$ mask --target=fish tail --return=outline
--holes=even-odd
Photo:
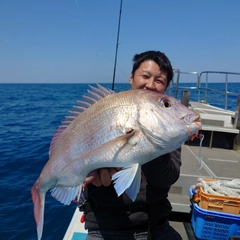
[[[39,180],[37,180],[33,186],[31,190],[32,200],[34,204],[34,217],[36,222],[37,230],[38,240],[40,240],[42,236],[43,226],[44,214],[45,196],[45,192],[42,193],[41,191],[41,187],[39,183]]]

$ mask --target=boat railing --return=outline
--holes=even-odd
[[[239,77],[239,82],[240,80],[240,73],[232,72],[211,71],[204,71],[199,74],[198,79],[198,100],[199,102],[202,98],[201,93],[204,92],[204,101],[207,102],[210,100],[219,102],[221,101],[224,106],[224,110],[228,110],[229,96],[233,96],[237,98],[240,94],[228,91],[228,86],[230,77],[235,78],[235,77]],[[223,90],[214,89],[209,87],[210,73],[213,79],[213,81],[221,82],[225,84],[225,86]],[[215,92],[218,97],[213,97],[212,97],[214,94],[210,94]],[[221,98],[218,96],[223,96],[223,98]],[[221,76],[222,78],[218,77]]]
[[[198,73],[196,72],[183,72],[176,68],[174,68],[174,77],[172,81],[171,80],[170,85],[168,88],[168,95],[172,96],[176,98],[179,98],[179,94],[183,94],[179,91],[183,90],[196,91],[198,88]],[[193,76],[193,80],[190,81],[193,82],[193,86],[187,85],[183,86],[179,84],[180,80],[180,76],[182,76],[183,75],[188,75]]]
[[[184,90],[185,91],[195,92],[190,98],[194,101],[205,103],[209,103],[216,106],[221,108],[227,110],[235,111],[235,109],[228,109],[229,102],[229,98],[234,98],[235,103],[237,103],[237,99],[240,95],[240,93],[230,92],[228,87],[229,83],[230,76],[239,77],[239,83],[240,81],[240,73],[230,72],[208,71],[204,71],[199,74],[196,72],[184,72],[174,67],[174,77],[173,81],[171,81],[167,94],[176,98],[180,100]],[[217,89],[211,86],[215,86],[210,84],[210,74],[215,76],[211,79],[211,83],[224,83],[223,89]],[[218,77],[217,75],[223,75],[224,79]],[[187,77],[190,76],[191,78]]]
[[[204,71],[199,74],[196,72],[183,72],[176,68],[174,70],[174,77],[173,81],[169,85],[167,94],[181,100],[181,102],[187,106],[189,105],[189,101],[204,103],[206,103],[226,111],[223,114],[229,115],[232,120],[232,127],[240,129],[240,93],[230,92],[229,89],[229,83],[236,82],[240,82],[240,73],[230,72],[208,71]],[[219,89],[219,84],[217,88],[214,83],[224,83],[220,85],[222,89]],[[215,112],[219,112],[216,108]]]

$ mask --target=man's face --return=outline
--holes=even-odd
[[[135,71],[134,76],[131,75],[129,80],[131,85],[131,89],[146,89],[164,94],[166,90],[167,86],[167,74],[165,71],[161,71],[159,67],[154,61],[150,60],[146,60],[141,64],[139,68]]]

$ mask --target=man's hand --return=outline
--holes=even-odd
[[[96,186],[100,186],[102,185],[106,187],[110,185],[112,180],[111,179],[112,175],[118,171],[122,169],[120,168],[102,168],[89,173],[85,180],[85,183],[88,184],[92,183],[92,184]]]

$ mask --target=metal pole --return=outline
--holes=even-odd
[[[114,90],[115,76],[116,71],[117,57],[118,50],[119,40],[120,28],[121,20],[122,4],[122,0],[120,2],[120,8],[119,17],[118,28],[117,37],[116,48],[115,57],[114,68],[113,75],[112,86],[112,90]]]
[[[206,73],[206,77],[205,90],[205,103],[207,103],[207,101],[208,95],[207,97],[208,93],[208,73]]]
[[[228,104],[228,75],[226,72],[225,81],[225,110],[227,110]]]

